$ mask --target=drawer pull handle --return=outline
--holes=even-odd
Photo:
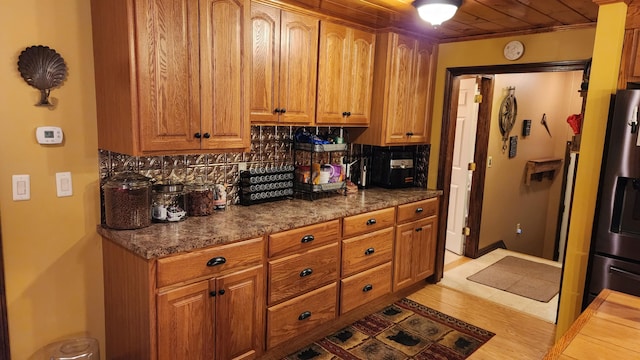
[[[372,290],[373,289],[373,285],[372,284],[368,284],[364,286],[362,290],[364,292],[368,292]]]
[[[416,228],[415,231],[417,232],[421,232],[423,229],[421,226],[420,228]]]
[[[370,255],[374,253],[375,251],[375,249],[373,248],[369,248],[365,250],[364,254],[366,255]]]
[[[375,219],[373,218],[368,220],[367,219],[366,225],[373,225],[377,223]]]
[[[305,277],[311,275],[313,272],[314,271],[310,268],[306,268],[300,272],[300,277]]]
[[[209,267],[225,264],[226,262],[226,258],[222,257],[216,257],[209,260],[206,265]]]
[[[423,208],[422,207],[418,207],[415,211],[416,213],[420,213],[423,212]]]
[[[302,313],[301,313],[298,318],[299,321],[304,320],[310,317],[311,316],[311,312],[310,311],[306,311]]]
[[[301,243],[306,243],[310,242],[314,240],[314,236],[312,235],[305,235],[303,238],[302,236]]]

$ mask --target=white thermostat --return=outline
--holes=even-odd
[[[49,126],[44,126],[36,128],[36,138],[39,144],[58,144],[62,143],[63,139],[63,133],[61,127]]]

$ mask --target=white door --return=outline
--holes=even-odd
[[[468,163],[473,162],[475,146],[478,115],[478,104],[473,101],[478,90],[475,77],[460,80],[460,86],[456,124],[455,142],[454,147],[452,169],[446,236],[446,249],[459,255],[463,255],[465,238],[462,228],[466,226],[467,221],[469,197],[471,188],[472,172],[468,170]]]

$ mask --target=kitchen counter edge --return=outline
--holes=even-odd
[[[441,196],[443,191],[417,188],[393,189],[371,188],[344,196],[338,195],[312,201],[308,200],[293,199],[248,206],[236,205],[228,207],[209,216],[199,217],[190,217],[183,221],[175,223],[155,223],[148,227],[135,230],[118,230],[110,229],[103,225],[98,225],[97,230],[100,235],[146,259],[165,257],[171,255],[263,236],[269,234],[376,210]]]

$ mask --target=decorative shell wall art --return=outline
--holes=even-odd
[[[27,48],[20,53],[18,60],[18,69],[25,82],[41,91],[40,101],[35,106],[47,106],[52,107],[53,105],[49,100],[50,89],[60,86],[65,79],[67,74],[67,69],[63,58],[55,50],[43,45],[36,45]]]

